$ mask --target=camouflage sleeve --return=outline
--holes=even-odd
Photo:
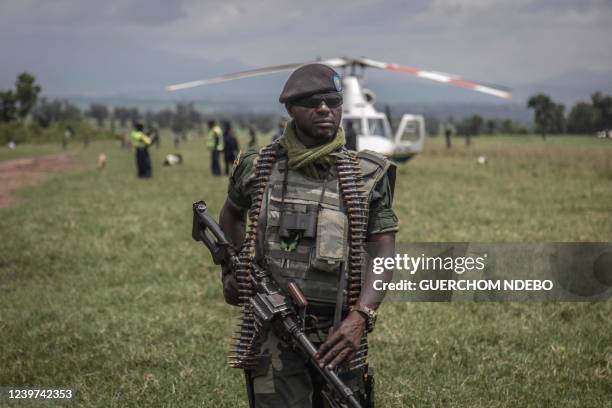
[[[246,153],[239,155],[233,169],[229,180],[228,193],[228,199],[237,207],[246,210],[250,208],[251,203],[252,191],[254,184],[254,162],[257,155],[257,151],[253,149],[249,149]]]
[[[387,232],[398,231],[399,229],[398,219],[392,208],[393,194],[393,186],[387,172],[376,185],[372,193],[370,204],[367,236],[370,235]]]

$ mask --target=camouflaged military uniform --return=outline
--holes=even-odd
[[[330,165],[324,180],[307,177],[298,171],[288,169],[286,150],[276,143],[277,157],[265,191],[257,237],[256,261],[268,270],[283,289],[290,279],[298,284],[309,301],[306,322],[310,339],[318,347],[326,338],[332,323],[338,288],[339,275],[347,258],[347,220],[334,165]],[[317,391],[322,384],[314,384],[311,370],[304,358],[272,332],[268,332],[261,348],[261,357],[257,368],[251,371],[256,407],[301,407],[324,406]],[[369,201],[369,214],[367,235],[398,231],[398,221],[392,209],[395,167],[383,156],[373,152],[359,152],[358,159]],[[228,198],[236,207],[247,210],[254,195],[254,166],[259,152],[251,150],[239,157],[230,180]],[[341,373],[341,378],[356,392],[363,391],[362,376],[357,372]],[[348,151],[343,148],[331,155],[348,155]]]

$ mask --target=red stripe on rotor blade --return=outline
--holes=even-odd
[[[384,68],[388,70],[403,72],[408,73],[413,75],[417,75],[420,71],[420,70],[415,68],[403,66],[401,66],[394,64],[389,64]]]
[[[478,85],[477,84],[470,82],[458,79],[451,79],[447,82],[457,86],[468,89],[476,89],[474,88]]]

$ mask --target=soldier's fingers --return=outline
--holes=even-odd
[[[337,355],[329,365],[330,369],[334,369],[344,362],[344,361],[350,357],[351,351],[349,348],[346,348]]]
[[[332,334],[331,334],[319,348],[317,353],[315,356],[317,359],[324,355],[327,351],[333,347],[342,337],[339,333],[340,332],[336,332]]]
[[[346,341],[341,341],[343,342],[339,342],[321,358],[321,364],[324,366],[328,364],[332,361],[338,356],[347,348],[346,345]]]

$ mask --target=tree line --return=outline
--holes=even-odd
[[[535,130],[545,138],[547,134],[574,133],[594,133],[598,131],[607,130],[612,128],[612,96],[597,92],[592,95],[590,101],[581,101],[576,103],[572,108],[567,115],[564,115],[565,108],[563,104],[555,103],[548,95],[542,94],[533,95],[529,99],[527,103],[528,108],[533,109],[534,113]]]
[[[17,78],[14,89],[0,90],[0,122],[9,122],[17,120],[24,120],[36,105],[38,96],[41,91],[41,87],[37,84],[34,76],[26,72],[17,76]]]
[[[527,101],[527,108],[533,110],[534,116],[534,127],[533,131],[541,135],[545,139],[548,134],[593,134],[599,131],[612,130],[612,96],[597,92],[591,95],[591,101],[578,101],[566,114],[564,105],[556,102],[549,96],[545,94],[534,94]],[[527,134],[531,131],[523,124],[507,119],[485,119],[477,114],[461,119],[457,124],[450,118],[450,125],[455,127],[456,133],[460,135],[472,135],[501,133],[508,134]]]
[[[54,126],[58,129],[67,123],[83,125],[83,119],[88,118],[95,122],[99,129],[105,129],[112,135],[116,131],[128,128],[139,121],[149,128],[168,129],[176,134],[184,136],[191,131],[201,132],[206,121],[210,119],[233,122],[239,127],[251,127],[260,132],[268,132],[274,129],[281,117],[274,114],[261,114],[235,113],[229,115],[204,115],[195,108],[193,103],[185,102],[178,103],[172,108],[166,108],[156,111],[142,111],[133,107],[110,107],[102,103],[92,103],[84,110],[66,100],[39,97],[43,89],[32,74],[25,72],[18,75],[13,89],[0,90],[0,124],[5,123],[23,125],[28,122],[34,126],[33,135],[40,134],[36,127],[47,129]],[[612,128],[612,96],[598,92],[591,95],[591,100],[577,102],[566,115],[564,105],[553,101],[549,95],[537,94],[530,97],[526,106],[534,112],[534,131],[542,135],[570,133],[581,134],[589,134]],[[452,126],[457,134],[469,136],[473,135],[502,133],[509,134],[526,134],[530,131],[526,125],[509,119],[485,119],[476,113],[457,122],[450,118],[446,125],[441,125],[437,119],[426,116],[427,133],[435,135],[440,127]]]
[[[239,127],[251,127],[260,132],[268,132],[274,129],[280,119],[280,115],[240,113],[230,115],[205,115],[196,109],[193,103],[181,102],[170,108],[166,108],[156,111],[142,111],[134,107],[109,106],[103,103],[92,103],[84,110],[67,100],[59,99],[50,99],[41,95],[42,87],[37,83],[34,75],[25,72],[18,75],[13,89],[0,90],[0,140],[3,144],[8,141],[45,140],[60,139],[65,127],[69,125],[76,130],[76,134],[83,136],[84,131],[90,135],[94,133],[109,137],[119,137],[116,132],[128,129],[138,122],[150,129],[167,129],[183,137],[190,131],[202,132],[207,120],[230,121]],[[92,127],[88,122],[94,122],[98,129]]]
[[[31,141],[55,141],[60,140],[68,127],[75,133],[76,138],[84,140],[87,144],[92,138],[113,138],[112,132],[97,129],[82,118],[83,114],[78,107],[64,100],[49,100],[45,97],[41,97],[42,89],[41,85],[36,82],[36,77],[26,71],[18,75],[13,88],[0,90],[0,140],[1,144]]]
[[[147,128],[169,129],[176,134],[183,135],[191,131],[201,131],[208,120],[225,121],[233,122],[239,127],[252,127],[260,132],[268,132],[272,130],[281,118],[277,115],[268,114],[234,113],[230,115],[216,114],[203,114],[197,110],[192,102],[179,102],[172,108],[166,108],[156,111],[146,111],[142,112],[137,108],[119,107],[109,108],[105,104],[97,103],[91,104],[85,115],[95,120],[98,126],[102,127],[108,122],[111,129],[131,127],[135,122],[140,122]]]

